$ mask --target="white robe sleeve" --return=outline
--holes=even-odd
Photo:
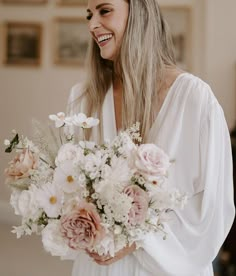
[[[149,234],[143,242],[142,249],[135,252],[135,254],[141,264],[149,271],[155,275],[168,275],[183,276],[198,275],[212,262],[226,237],[232,224],[235,212],[233,200],[232,156],[231,151],[231,145],[228,131],[223,112],[219,105],[215,100],[209,107],[208,115],[203,121],[201,125],[199,151],[200,151],[198,187],[197,191],[191,196],[184,210],[173,213],[173,223],[164,225],[168,234],[166,240],[163,240],[162,235],[156,234]]]
[[[84,92],[82,83],[78,83],[71,88],[70,94],[68,98],[67,107],[67,114],[68,116],[72,116],[78,113],[79,112],[83,112],[83,101],[81,98]],[[76,128],[72,126],[66,126],[64,129],[64,133],[67,135],[77,135],[78,137],[78,128]]]

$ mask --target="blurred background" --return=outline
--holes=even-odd
[[[86,0],[1,0],[0,5],[0,125],[0,169],[2,173],[12,156],[4,154],[3,140],[11,136],[11,130],[14,129],[30,137],[31,133],[31,121],[33,117],[46,122],[48,114],[53,114],[59,111],[65,111],[70,88],[84,77],[83,64],[88,41],[87,24],[85,18]],[[231,135],[233,152],[236,150],[236,132],[235,128],[236,108],[236,15],[236,0],[160,0],[159,2],[172,31],[177,60],[180,67],[200,77],[209,83],[223,108]],[[0,173],[0,276],[47,276],[52,275],[63,276],[70,275],[72,263],[68,261],[63,261],[51,256],[44,251],[39,237],[27,237],[17,240],[14,234],[10,232],[13,225],[17,225],[19,221],[9,204],[10,190],[4,183],[4,175]],[[234,226],[214,264],[216,276],[235,276],[236,235]]]

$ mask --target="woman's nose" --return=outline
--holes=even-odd
[[[89,22],[89,27],[90,31],[94,31],[93,30],[100,27],[101,25],[101,23],[98,17],[99,16],[93,15]]]

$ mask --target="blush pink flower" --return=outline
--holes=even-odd
[[[88,203],[83,201],[76,206],[74,206],[70,213],[62,216],[61,221],[61,232],[63,236],[67,241],[69,247],[76,250],[79,249],[92,249],[95,245],[101,241],[104,236],[105,232],[104,228],[101,225],[101,220],[96,208],[92,203]]]
[[[164,151],[154,144],[143,144],[139,146],[137,150],[137,154],[136,158],[134,162],[135,163],[135,167],[142,173],[146,175],[155,176],[163,176],[167,174],[167,171],[170,165],[169,157],[167,155]]]
[[[147,214],[148,206],[148,202],[149,202],[147,193],[137,185],[129,185],[131,186],[127,186],[124,190],[125,195],[126,194],[133,199],[132,206],[129,212],[129,223],[132,225],[140,224],[144,223]]]
[[[7,175],[7,180],[12,180],[14,181],[18,179],[27,178],[29,175],[30,170],[36,169],[38,165],[38,156],[31,151],[27,148],[18,153],[13,160],[9,162],[9,166],[5,171],[6,177]]]

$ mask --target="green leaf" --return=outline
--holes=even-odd
[[[6,148],[5,152],[9,153],[12,152],[12,151],[19,142],[19,136],[20,135],[16,134],[11,141],[9,147]]]

